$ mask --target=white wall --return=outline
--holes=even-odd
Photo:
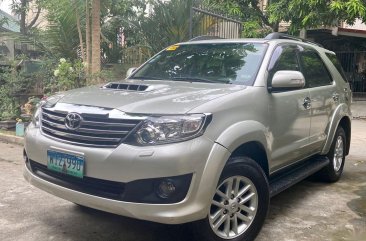
[[[366,24],[361,21],[363,20],[358,19],[358,21],[357,19],[353,25],[349,25],[345,23],[343,23],[341,27],[349,29],[362,30],[366,30]]]

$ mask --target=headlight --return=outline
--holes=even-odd
[[[40,120],[42,105],[38,105],[38,106],[34,114],[33,113],[32,122],[35,127],[39,127],[40,125]]]
[[[165,116],[157,117],[149,117],[143,121],[143,122],[132,134],[132,140],[130,139],[134,144],[143,145],[154,145],[178,142],[188,140],[196,137],[202,135],[206,127],[211,119],[211,115],[203,114],[196,114],[192,115]]]
[[[39,127],[40,125],[40,121],[42,109],[42,106],[51,107],[55,105],[60,99],[64,97],[64,95],[62,94],[57,94],[47,98],[43,98],[37,105],[37,107],[35,113],[33,114],[32,121],[35,127]]]

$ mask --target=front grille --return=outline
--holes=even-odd
[[[89,194],[101,197],[117,200],[122,200],[125,189],[125,183],[118,182],[105,180],[94,178],[84,176],[82,179],[80,178],[69,176],[65,174],[52,171],[47,168],[47,166],[43,165],[32,160],[28,159],[29,161],[29,169],[37,176],[43,179],[60,186],[78,191]]]
[[[107,114],[95,114],[79,113],[83,120],[81,122],[80,127],[74,130],[67,128],[65,124],[65,119],[68,113],[67,111],[63,111],[46,108],[42,108],[41,123],[41,127],[43,134],[44,134],[62,141],[78,145],[98,147],[117,147],[141,121],[141,119],[121,119],[109,118]]]

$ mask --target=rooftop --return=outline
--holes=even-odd
[[[20,28],[19,21],[9,14],[1,10],[0,11],[0,20],[1,22],[4,18],[6,22],[1,25],[0,26],[0,31],[1,31],[20,32]]]

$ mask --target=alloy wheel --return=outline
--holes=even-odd
[[[333,161],[333,166],[335,171],[338,172],[340,169],[341,168],[344,156],[344,145],[342,136],[338,136],[335,146]]]
[[[245,177],[241,176],[235,176],[225,179],[218,187],[210,206],[209,221],[210,225],[215,234],[221,238],[226,239],[232,239],[237,237],[244,233],[249,227],[253,221],[258,209],[258,193],[252,181]]]

